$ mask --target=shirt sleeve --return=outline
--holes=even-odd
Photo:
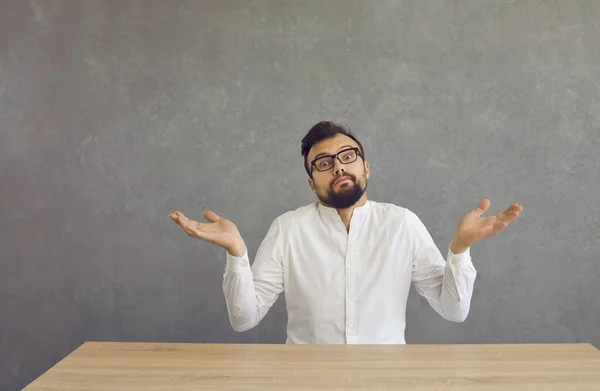
[[[476,274],[470,254],[470,248],[460,254],[453,254],[449,247],[446,261],[443,257],[423,223],[414,213],[409,211],[409,219],[411,223],[410,231],[412,236],[413,263],[412,278],[417,292],[427,300],[430,305],[436,312],[449,321],[462,322],[467,318],[470,308]]]
[[[223,287],[230,323],[235,331],[245,331],[253,328],[262,320],[283,290],[283,271],[284,243],[279,219],[276,219],[271,225],[256,254],[254,262],[251,267],[247,250],[240,258],[227,253],[226,265],[223,277]]]

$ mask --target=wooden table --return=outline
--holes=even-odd
[[[222,344],[144,343],[111,343],[87,342],[80,347],[28,386],[24,390],[124,390],[353,390],[502,390],[517,391],[536,390],[553,391],[600,390],[600,351],[588,344],[426,345],[288,345]]]

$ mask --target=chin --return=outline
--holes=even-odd
[[[345,184],[337,190],[332,190],[336,193],[342,193],[350,191],[353,191],[357,185],[355,184],[350,184],[352,185],[346,184]]]

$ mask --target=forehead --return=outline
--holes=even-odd
[[[351,138],[345,135],[341,134],[337,134],[331,138],[325,139],[314,144],[309,152],[308,161],[312,160],[318,155],[322,153],[329,154],[334,154],[344,147],[350,146],[353,147],[358,147],[358,144]]]

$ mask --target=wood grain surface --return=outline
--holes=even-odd
[[[588,344],[420,345],[299,345],[144,343],[86,342],[24,389],[29,391],[50,390],[343,390],[505,390],[517,391],[538,390],[552,391],[600,390],[600,351]]]

